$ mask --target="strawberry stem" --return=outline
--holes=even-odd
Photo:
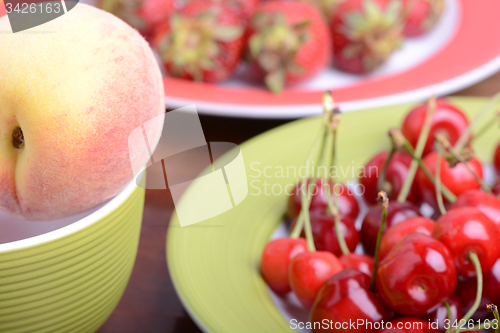
[[[477,310],[480,304],[482,296],[483,286],[483,280],[482,271],[479,259],[477,255],[474,251],[470,251],[468,255],[469,260],[473,263],[476,272],[477,278],[477,285],[476,298],[472,306],[469,310],[463,317],[461,321],[467,322],[473,315]]]
[[[382,208],[382,213],[381,222],[378,233],[375,251],[374,260],[374,264],[373,269],[370,286],[370,290],[375,291],[375,284],[379,261],[379,255],[381,239],[384,231],[387,217],[387,213],[389,204],[389,200],[386,193],[382,191],[380,191],[377,196],[377,201]]]
[[[415,150],[415,156],[421,158],[426,144],[428,140],[429,135],[434,114],[437,108],[435,96],[431,96],[428,101],[425,119],[419,136]],[[411,188],[416,172],[418,168],[418,161],[413,159],[409,168],[407,177],[397,198],[397,202],[405,202]]]

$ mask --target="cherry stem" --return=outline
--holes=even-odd
[[[423,162],[421,157],[417,157],[413,148],[406,138],[402,134],[399,130],[395,129],[390,129],[389,134],[393,140],[393,143],[397,149],[401,147],[407,150],[411,157],[418,162],[418,165],[423,172],[430,181],[435,185],[436,181],[434,176]],[[449,202],[455,202],[457,198],[446,186],[442,185],[442,193]]]
[[[309,252],[315,252],[316,250],[312,233],[311,223],[310,222],[309,209],[301,211],[302,216],[303,214],[304,224],[305,234]]]
[[[426,114],[422,128],[418,138],[417,143],[415,150],[415,157],[421,158],[426,144],[428,140],[429,135],[434,114],[437,108],[436,100],[436,96],[431,96],[428,101],[427,109]],[[415,159],[413,159],[410,166],[407,176],[399,194],[397,198],[398,202],[402,203],[406,201],[408,195],[418,168],[418,161]]]
[[[453,317],[449,302],[447,301],[443,301],[444,306],[445,305],[447,312],[448,320],[449,318],[450,322],[454,319],[451,317]]]
[[[435,176],[436,180],[435,185],[436,198],[439,210],[442,215],[446,214],[446,208],[445,208],[442,195],[441,184],[440,166],[443,153],[443,149],[441,145],[437,144],[438,149],[436,162],[435,171]]]
[[[307,192],[301,191],[301,210],[295,227],[290,236],[292,238],[297,238],[299,237],[303,227],[304,227],[309,252],[315,252],[316,250],[310,222],[309,209],[312,197],[311,188],[316,187],[316,177],[313,171],[313,176],[311,177],[309,185],[306,185]],[[321,145],[319,149],[320,153],[317,158],[318,164],[322,160],[323,154],[322,154],[327,136],[326,124],[329,124],[332,116],[333,100],[330,92],[325,92],[323,95],[323,107],[324,105],[323,121],[320,127],[318,136],[312,148],[307,157],[306,164],[308,171],[306,176],[302,180],[302,184],[306,184],[310,174],[309,167],[309,163],[312,159],[318,149],[318,146]]]
[[[379,255],[381,239],[384,231],[387,217],[387,213],[389,205],[389,200],[386,193],[384,191],[380,191],[377,196],[377,201],[382,208],[382,213],[381,222],[378,233],[375,251],[374,258],[374,263],[372,275],[371,279],[370,288],[373,291],[375,291],[375,284],[379,261]]]
[[[493,311],[494,316],[497,322],[497,327],[494,332],[494,333],[498,333],[500,330],[500,316],[498,310],[499,309],[495,309],[495,311]]]
[[[464,165],[471,175],[473,176],[483,189],[485,191],[490,194],[494,194],[493,193],[490,187],[472,170],[470,166],[464,158],[458,153],[457,152],[445,137],[441,135],[437,135],[436,140],[440,143],[443,148],[446,148],[453,158]]]
[[[497,111],[497,112],[492,120],[487,122],[481,129],[477,131],[477,132],[472,138],[470,141],[472,143],[476,141],[485,133],[492,127],[496,124],[498,124],[500,119],[500,111]]]
[[[474,328],[454,329],[451,331],[451,333],[458,332],[470,332],[474,331],[487,330],[486,326],[483,322],[483,324],[478,324],[473,327]],[[463,322],[465,325],[466,323],[461,320],[457,325]]]
[[[479,307],[481,301],[483,288],[483,280],[482,271],[479,259],[475,251],[471,251],[468,255],[469,260],[473,263],[476,272],[477,278],[477,287],[476,298],[472,306],[469,310],[463,317],[461,321],[465,321],[466,322],[472,317]]]
[[[465,131],[462,134],[455,144],[454,149],[460,152],[464,148],[468,141],[471,133],[472,129],[482,116],[487,111],[493,106],[499,102],[500,102],[500,93],[497,93],[485,104],[475,116],[473,120],[469,124]]]
[[[390,150],[388,155],[383,164],[380,176],[378,179],[377,184],[378,191],[387,191],[385,184],[387,170],[390,163],[396,151],[395,147],[391,147],[391,150]]]
[[[331,193],[331,189],[327,187],[325,189],[327,200],[327,207],[333,215],[334,219],[334,223],[335,231],[338,243],[341,250],[344,255],[351,254],[347,245],[341,229],[341,219],[339,211],[338,202],[338,195],[335,179],[331,175],[330,171],[328,182],[333,188],[334,199],[332,205]],[[332,137],[332,151],[329,159],[330,165],[329,163],[330,169],[334,168],[336,165],[336,151],[337,131],[337,127],[339,123],[341,116],[340,110],[338,108],[333,111],[333,117],[331,125],[329,127],[329,131]]]
[[[494,333],[498,333],[500,329],[499,323],[500,319],[500,315],[499,315],[497,306],[495,304],[491,303],[490,304],[486,304],[486,308],[488,312],[493,313],[495,319],[497,324],[496,326],[497,326],[494,332]]]
[[[326,133],[325,126],[322,122],[320,129],[311,149],[306,159],[306,165],[308,169],[307,174],[302,180],[302,186],[306,186],[306,193],[299,187],[300,192],[301,190],[301,210],[295,226],[290,235],[290,237],[295,239],[299,237],[301,232],[304,225],[304,217],[301,211],[305,210],[305,206],[307,206],[306,212],[308,212],[312,196],[310,193],[308,183],[309,170],[309,166],[310,162],[313,158],[318,149],[322,150],[324,144]],[[312,177],[310,181],[313,185],[316,181],[316,177]],[[321,159],[321,154],[317,158],[318,164]],[[307,193],[307,196],[304,194]]]

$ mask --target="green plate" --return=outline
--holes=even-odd
[[[260,256],[267,241],[281,222],[286,207],[287,197],[283,190],[286,185],[295,183],[298,177],[293,172],[302,166],[319,127],[320,118],[311,118],[293,122],[260,135],[241,145],[248,178],[249,192],[245,200],[233,209],[203,222],[187,227],[180,227],[177,215],[173,214],[167,238],[167,261],[175,287],[187,310],[204,332],[256,333],[261,332],[286,332],[293,331],[287,321],[273,303],[265,283],[259,273]],[[357,171],[374,153],[389,146],[387,129],[401,125],[402,118],[412,105],[402,105],[344,114],[339,131],[339,164],[346,174],[339,175],[344,181],[355,180]],[[490,130],[475,143],[476,154],[484,161],[490,161],[494,148],[500,137],[500,131]],[[478,98],[453,98],[452,101],[461,107],[471,116],[480,109],[486,100]],[[186,193],[198,190],[195,181]]]

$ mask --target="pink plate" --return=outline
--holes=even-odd
[[[348,111],[421,100],[425,99],[432,94],[445,95],[471,85],[495,73],[500,67],[500,22],[497,17],[500,12],[500,0],[490,0],[475,1],[467,0],[447,0],[445,12],[437,27],[425,36],[414,39],[407,39],[402,49],[396,52],[383,67],[375,73],[365,76],[349,75],[331,68],[324,71],[306,83],[288,88],[279,95],[273,95],[263,87],[249,81],[243,65],[231,79],[223,84],[205,84],[167,77],[164,78],[167,107],[175,108],[195,103],[200,113],[234,117],[271,118],[292,118],[316,115],[322,113],[319,103],[323,90],[331,89],[337,102],[341,103],[343,111]]]

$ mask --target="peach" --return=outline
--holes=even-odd
[[[128,144],[128,137],[133,130],[148,120],[161,116],[149,142],[152,150],[157,146],[163,124],[161,120],[165,111],[163,86],[160,70],[152,52],[145,40],[133,29],[115,16],[90,6],[80,4],[59,18],[24,32],[0,34],[0,209],[12,215],[29,220],[52,220],[76,214],[91,209],[118,194],[134,178],[128,151],[137,151],[141,147]],[[3,16],[0,20],[0,31],[10,31],[8,18]],[[144,165],[149,157],[143,154]]]

